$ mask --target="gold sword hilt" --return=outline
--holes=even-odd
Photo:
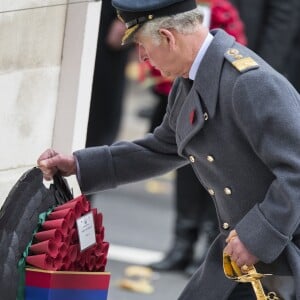
[[[256,296],[257,300],[280,300],[280,299],[275,292],[271,292],[266,295],[263,288],[262,284],[260,280],[262,278],[273,274],[262,274],[258,273],[253,265],[249,266],[244,265],[240,268],[235,262],[231,260],[230,256],[223,252],[223,269],[226,277],[235,281],[243,283],[251,283],[253,289]]]

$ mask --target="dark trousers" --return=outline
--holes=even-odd
[[[198,180],[191,166],[188,165],[177,170],[176,175],[176,217],[175,232],[176,238],[187,240],[191,243],[195,243],[200,233],[201,232],[207,235],[209,243],[215,238],[218,233],[218,227],[215,209],[212,198],[210,196]]]
[[[117,18],[115,10],[112,6],[110,1],[102,1],[101,20],[98,39],[96,56],[92,90],[88,126],[87,130],[86,147],[105,145],[109,145],[114,142],[118,134],[122,111],[124,90],[126,82],[125,73],[125,69],[130,48],[126,47],[122,47],[119,49],[113,49],[107,44],[106,40],[109,29],[113,21]]]

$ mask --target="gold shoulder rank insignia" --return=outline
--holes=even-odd
[[[240,72],[242,73],[252,69],[255,69],[259,67],[258,63],[252,58],[250,57],[244,57],[244,56],[240,54],[239,50],[238,50],[234,48],[229,48],[224,55],[227,60]]]

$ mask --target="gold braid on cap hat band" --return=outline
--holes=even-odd
[[[154,18],[154,15],[152,14],[148,14],[147,16],[143,16],[132,20],[127,22],[123,19],[121,15],[118,13],[117,15],[118,19],[124,23],[126,23],[125,24],[127,28],[122,39],[122,45],[124,45],[128,37],[139,28],[140,25]]]
[[[129,36],[139,28],[139,24],[134,25],[133,27],[129,28],[126,30],[122,39],[122,45],[126,44],[125,43],[125,42]]]

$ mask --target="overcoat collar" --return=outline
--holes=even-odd
[[[235,41],[234,37],[230,36],[223,30],[219,29],[217,30],[212,30],[211,32],[214,38],[203,59],[199,67],[193,86],[197,91],[200,95],[203,100],[208,111],[209,117],[211,118],[214,116],[218,99],[219,87],[219,82],[223,66],[225,52],[230,48],[231,48]]]
[[[181,87],[178,92],[171,117],[173,120],[176,119],[176,137],[179,154],[182,154],[183,149],[192,137],[204,126],[205,120],[205,114],[210,120],[214,116],[218,100],[219,86],[219,82],[224,61],[224,55],[228,48],[231,48],[234,42],[234,38],[223,31],[221,29],[210,32],[215,36],[205,55],[198,69],[195,80],[192,85],[187,79],[181,78]]]

